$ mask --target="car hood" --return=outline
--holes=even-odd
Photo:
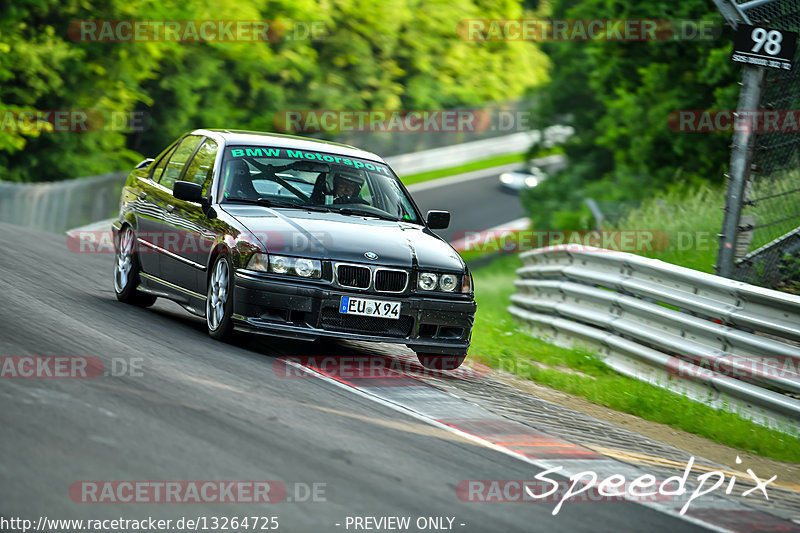
[[[352,215],[346,215],[330,212],[312,212],[296,209],[269,208],[258,206],[227,206],[223,207],[253,234],[269,253],[300,256],[346,262],[369,263],[393,266],[452,271],[463,271],[464,262],[451,246],[421,226],[400,221],[396,222]],[[371,260],[364,254],[377,254],[375,259]]]

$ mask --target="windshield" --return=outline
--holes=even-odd
[[[339,155],[282,148],[271,148],[248,146],[231,146],[226,149],[223,162],[221,192],[223,202],[237,202],[258,203],[266,206],[336,211],[346,214],[422,223],[411,199],[402,189],[398,180],[386,165],[366,160],[344,157]]]

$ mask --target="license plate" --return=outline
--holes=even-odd
[[[397,302],[350,297],[342,295],[340,303],[340,313],[345,314],[395,319],[399,319],[401,303]]]

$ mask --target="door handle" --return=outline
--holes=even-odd
[[[166,207],[166,210],[170,213],[172,213],[174,210],[174,206],[170,204],[169,203]]]
[[[148,194],[143,191],[139,193],[138,198],[142,200],[146,199],[147,195]]]

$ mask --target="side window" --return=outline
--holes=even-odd
[[[187,171],[183,179],[190,182],[203,186],[203,194],[205,195],[210,184],[213,172],[214,163],[217,153],[218,147],[216,142],[210,139],[206,139],[200,147],[194,157],[189,164]]]
[[[169,160],[159,182],[159,184],[171,190],[175,181],[177,181],[189,158],[193,153],[202,139],[202,136],[188,136],[180,143]]]
[[[154,182],[158,182],[162,174],[165,167],[171,156],[174,151],[176,143],[167,150],[158,162],[154,170],[151,178]]]

